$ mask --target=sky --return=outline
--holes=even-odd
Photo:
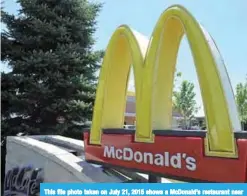
[[[211,35],[215,41],[224,60],[233,88],[234,90],[237,83],[244,81],[247,74],[247,63],[246,59],[247,55],[247,0],[216,0],[201,1],[195,0],[155,0],[151,1],[145,0],[104,0],[106,1],[95,0],[95,1],[104,3],[101,11],[97,19],[97,30],[95,34],[96,43],[94,47],[96,50],[101,49],[105,49],[112,34],[117,27],[122,24],[126,24],[137,31],[148,37],[150,37],[157,21],[162,12],[168,7],[175,4],[179,4],[187,8]],[[182,78],[180,78],[177,85],[184,79],[194,83],[195,85],[196,99],[197,103],[200,108],[196,116],[202,116],[204,114],[200,90],[193,60],[189,46],[185,36],[180,47],[177,62],[177,70],[182,72]],[[18,6],[15,2],[15,0],[6,0],[4,5],[5,9],[11,13],[17,13]],[[129,89],[134,90],[133,74],[130,78]],[[7,71],[8,67],[4,66],[2,68]]]

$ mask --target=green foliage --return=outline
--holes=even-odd
[[[181,85],[178,91],[175,91],[173,94],[173,106],[175,110],[181,113],[184,119],[184,126],[187,126],[187,122],[193,118],[195,113],[198,111],[198,106],[197,108],[195,97],[196,95],[194,91],[194,84],[185,80],[183,81],[182,81]]]
[[[79,124],[91,119],[96,87],[96,79],[95,72],[97,71],[102,55],[101,51],[94,52],[92,48],[94,43],[93,35],[96,29],[96,17],[102,5],[84,0],[17,0],[21,7],[17,16],[2,11],[2,21],[6,26],[8,30],[2,32],[1,36],[2,46],[2,51],[1,58],[3,62],[7,63],[12,70],[8,73],[2,73],[2,136],[7,135],[13,135],[19,132],[26,132],[30,134],[43,134],[47,133],[60,134],[69,130],[81,130]]]
[[[247,77],[245,83],[241,83],[237,84],[236,89],[236,100],[239,114],[242,125],[246,124],[247,122]]]
[[[175,69],[174,81],[173,92],[173,96],[176,92],[178,80],[180,77],[181,79],[182,73],[176,70]]]
[[[182,75],[182,74],[183,73],[179,72],[176,70],[174,78],[174,86],[176,89],[177,82],[179,77],[180,79]]]

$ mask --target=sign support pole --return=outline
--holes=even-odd
[[[148,182],[151,183],[161,183],[161,177],[158,177],[154,175],[148,175]]]

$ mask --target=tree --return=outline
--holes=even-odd
[[[237,84],[236,89],[236,100],[239,114],[242,127],[243,130],[244,128],[244,124],[246,124],[247,122],[247,77],[245,83],[241,83]]]
[[[183,73],[179,72],[176,68],[174,77],[173,92],[173,99],[176,93],[177,93],[178,83],[178,79],[181,78],[182,74]],[[173,105],[173,111],[176,110],[175,106],[174,103],[175,105],[174,101],[174,99],[172,103]]]
[[[85,0],[17,0],[21,7],[17,16],[2,11],[2,22],[6,25],[7,29],[1,33],[2,49],[1,59],[10,66],[11,70],[9,73],[2,73],[2,136],[10,135],[14,135],[20,132],[26,132],[30,134],[46,134],[44,133],[62,134],[67,131],[77,130],[81,129],[81,124],[91,118],[96,86],[96,78],[95,74],[102,56],[102,51],[93,51],[92,47],[94,43],[93,35],[96,29],[96,17],[101,7],[101,4],[89,2]]]
[[[181,78],[182,74],[182,73],[176,70],[175,72],[174,79],[174,88],[178,87],[177,86],[178,78]]]
[[[195,113],[197,112],[198,108],[196,104],[195,97],[196,95],[194,91],[194,84],[185,80],[183,81],[182,81],[181,85],[178,91],[174,91],[173,98],[173,105],[175,110],[179,111],[182,115],[184,119],[183,127],[186,128],[188,127],[188,122],[193,118]]]

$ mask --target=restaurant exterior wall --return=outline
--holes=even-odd
[[[136,113],[135,108],[135,96],[134,92],[128,92],[126,103],[125,117],[124,122],[127,125],[135,125],[136,120],[135,117]],[[178,119],[181,118],[181,114],[175,111],[174,111],[172,115],[173,115],[172,124],[172,128],[174,128],[178,127],[179,121]]]
[[[135,117],[127,116],[125,116],[125,124],[128,125],[135,125],[135,121],[136,121]]]

